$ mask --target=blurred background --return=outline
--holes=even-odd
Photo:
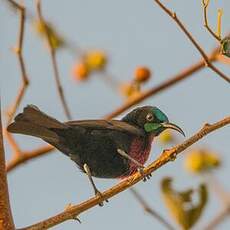
[[[62,84],[67,101],[74,119],[98,119],[119,107],[127,100],[120,92],[109,85],[105,78],[114,79],[122,84],[132,81],[135,69],[139,66],[147,66],[152,72],[152,78],[143,85],[143,91],[160,83],[201,59],[200,55],[191,43],[174,22],[152,1],[120,1],[90,0],[48,1],[43,0],[41,5],[44,18],[51,23],[57,32],[71,44],[85,51],[100,50],[107,55],[106,74],[99,71],[93,73],[84,81],[78,80],[73,75],[73,69],[80,61],[80,55],[73,50],[63,48],[57,49],[57,58]],[[49,217],[63,210],[68,203],[77,204],[87,199],[93,195],[89,182],[86,176],[80,172],[73,162],[56,150],[51,154],[29,162],[17,168],[8,174],[8,179],[11,205],[15,222],[18,228],[32,224]],[[229,85],[210,70],[206,68],[184,81],[144,101],[140,105],[153,105],[158,107],[167,114],[170,120],[182,127],[188,137],[198,130],[205,122],[215,122],[229,114]],[[28,18],[25,25],[25,33],[23,53],[30,83],[18,111],[28,104],[35,104],[42,110],[60,120],[65,122],[66,118],[56,89],[50,57],[44,42],[35,31],[34,25]],[[111,199],[103,208],[96,207],[80,215],[81,225],[74,221],[68,221],[53,228],[54,229],[121,229],[125,228],[132,229],[146,228],[165,229],[163,225],[145,213],[131,193],[127,190]],[[16,56],[12,51],[17,39],[19,19],[18,14],[5,1],[1,1],[0,8],[0,43],[1,99],[3,112],[13,102],[21,83],[21,74]],[[150,181],[146,183],[140,182],[135,187],[146,200],[150,206],[175,226],[176,225],[162,199],[160,184],[163,177],[170,176],[174,178],[173,185],[179,190],[195,187],[204,180],[204,176],[194,176],[184,169],[185,154],[181,154],[175,162],[170,163],[156,171]],[[201,1],[166,1],[167,6],[175,12],[208,54],[218,44],[205,29],[203,25],[203,11]],[[217,153],[222,162],[221,167],[215,171],[215,176],[223,186],[226,191],[230,190],[229,172],[230,158],[229,146],[230,128],[226,127],[204,138],[186,152],[196,148],[206,148]],[[227,34],[230,29],[229,25],[230,17],[229,11],[230,1],[212,1],[209,8],[209,21],[211,26],[216,27],[217,8],[223,8],[224,12],[222,20],[222,33]],[[193,229],[200,229],[216,216],[222,205],[217,196],[210,189],[209,194],[209,200],[199,221]],[[23,150],[29,150],[45,144],[40,140],[32,137],[17,135],[16,139]],[[148,162],[153,161],[164,148],[169,148],[173,143],[164,144],[159,139],[154,141],[151,156]],[[118,180],[94,179],[101,191],[116,184]],[[31,15],[36,15],[35,1],[25,0],[24,4]],[[230,74],[230,65],[216,64],[226,75]],[[6,157],[9,161],[13,149],[5,141]],[[228,229],[230,225],[229,217],[216,229]],[[179,142],[184,140],[174,132],[175,137]]]

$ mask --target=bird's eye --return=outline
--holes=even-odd
[[[153,117],[154,119],[153,114],[149,113],[148,113],[146,117],[146,120],[150,122],[153,121]]]

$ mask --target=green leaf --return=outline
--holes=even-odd
[[[221,53],[226,56],[229,57],[230,57],[230,37],[228,37],[224,38],[221,42]]]

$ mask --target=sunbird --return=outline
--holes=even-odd
[[[23,112],[16,116],[13,123],[8,126],[7,130],[12,133],[18,133],[37,137],[42,139],[59,150],[75,162],[82,172],[86,173],[93,187],[95,194],[101,196],[100,192],[93,181],[92,177],[105,178],[124,178],[129,176],[138,171],[142,174],[145,180],[150,175],[144,175],[143,171],[144,165],[150,155],[151,145],[154,139],[162,132],[167,129],[172,129],[177,131],[184,135],[183,130],[178,126],[169,122],[168,118],[161,110],[156,107],[150,106],[139,107],[131,111],[120,120],[81,120],[61,122],[39,110],[35,105],[29,105],[24,108]]]

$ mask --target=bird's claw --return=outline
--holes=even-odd
[[[95,192],[95,196],[100,197],[98,198],[103,199],[104,198],[102,194],[99,190],[96,190]],[[99,205],[101,208],[104,204],[103,203],[103,201],[99,203]],[[106,202],[108,202],[108,199],[103,200]]]
[[[145,175],[143,168],[144,170],[144,166],[140,167],[138,167],[138,171],[141,175],[143,177],[143,181],[145,182],[152,177],[152,174],[151,173],[146,175],[146,173]]]

